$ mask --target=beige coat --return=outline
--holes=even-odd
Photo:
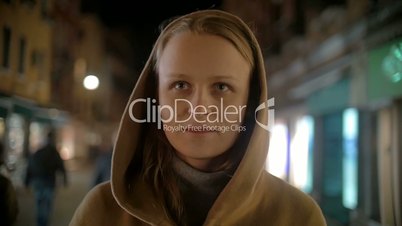
[[[265,165],[269,141],[269,132],[256,124],[253,131],[246,151],[232,178],[217,198],[210,210],[204,224],[209,226],[226,225],[261,225],[284,226],[292,225],[299,226],[322,226],[326,224],[320,208],[312,198],[283,181],[271,175],[265,171]],[[113,155],[111,181],[98,186],[89,192],[76,211],[69,226],[99,226],[158,225],[174,225],[165,214],[158,199],[153,194],[150,186],[138,178],[129,184],[125,180],[126,173],[135,151],[142,150],[137,147],[141,144],[140,135],[143,127],[130,119],[127,107],[120,124],[119,132]],[[154,91],[156,87],[149,84],[148,80],[152,68],[150,59],[155,52],[154,49],[132,93],[129,103],[138,98],[146,98],[150,91]],[[267,100],[267,89],[263,58],[258,47],[254,53],[257,58],[255,64],[255,69],[260,81],[260,104]],[[266,110],[260,110],[257,115],[257,121],[262,122],[267,122],[268,115]],[[194,13],[219,13],[213,10],[205,10]],[[231,16],[243,26],[247,26],[237,17]],[[145,109],[134,109],[134,113],[139,114]],[[259,46],[254,37],[253,41],[256,46]]]

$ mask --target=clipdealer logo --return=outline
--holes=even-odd
[[[205,106],[201,105],[193,106],[191,102],[186,99],[175,99],[174,106],[166,105],[156,105],[156,99],[146,98],[139,98],[130,103],[128,111],[130,119],[137,123],[157,123],[157,128],[160,129],[166,129],[165,124],[170,122],[181,123],[185,123],[190,121],[194,121],[200,124],[206,123],[209,124],[224,123],[222,122],[232,123],[232,126],[215,126],[217,131],[225,132],[230,130],[243,131],[245,130],[245,126],[239,125],[243,117],[242,115],[244,110],[246,109],[246,105],[238,106],[232,105],[224,106],[222,97],[219,106],[213,105]],[[262,103],[255,109],[254,116],[257,124],[264,129],[270,132],[274,124],[274,98],[272,98]],[[142,118],[137,118],[134,114],[134,108],[136,104],[141,104],[141,103],[146,105],[146,115]],[[179,104],[186,104],[190,113],[187,118],[178,118],[177,114],[176,114]],[[257,119],[257,112],[262,111],[263,110],[268,110],[268,122],[259,122]],[[168,130],[185,131],[189,129],[179,124],[178,129],[167,128]],[[168,111],[168,117],[163,119],[161,115],[162,111]],[[196,115],[204,115],[209,112],[206,118],[199,120]],[[210,126],[204,125],[203,128],[210,128]],[[193,125],[187,125],[191,127]]]
[[[272,132],[272,129],[274,125],[275,115],[275,111],[273,108],[275,103],[275,99],[274,98],[270,98],[265,102],[262,103],[256,108],[255,113],[255,120],[258,125],[264,129],[270,132]],[[266,108],[268,112],[268,116],[266,124],[263,123],[258,121],[257,118],[257,111],[265,110]]]

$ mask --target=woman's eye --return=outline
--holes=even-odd
[[[174,88],[180,90],[188,89],[189,88],[189,84],[187,82],[181,81],[176,82],[174,84]]]
[[[226,84],[224,83],[217,83],[215,86],[217,90],[222,91],[220,92],[224,92],[228,90],[229,88],[230,87]]]

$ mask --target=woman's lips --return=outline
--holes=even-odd
[[[192,133],[198,134],[209,133],[215,132],[217,131],[211,130],[198,130],[188,129],[187,132]]]

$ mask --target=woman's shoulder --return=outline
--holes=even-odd
[[[265,172],[264,175],[263,186],[267,187],[268,191],[272,194],[279,194],[276,197],[286,200],[288,199],[292,199],[294,201],[300,201],[302,205],[316,205],[316,203],[314,199],[309,195],[300,190],[287,182],[269,173]]]
[[[306,220],[317,223],[307,224],[305,225],[325,225],[325,220],[321,210],[319,206],[312,196],[306,193],[291,185],[285,181],[275,176],[265,172],[263,182],[263,186],[266,193],[264,195],[266,198],[266,206],[269,208],[273,208],[285,210],[286,213],[291,213],[293,217]]]
[[[76,210],[71,221],[69,225],[71,226],[86,225],[102,225],[102,219],[110,217],[115,213],[121,210],[115,200],[112,193],[110,184],[109,182],[105,182],[97,185],[88,192]]]
[[[103,182],[93,187],[87,194],[84,200],[82,201],[86,201],[90,203],[94,203],[100,205],[104,205],[109,206],[110,204],[115,202],[115,200],[112,193],[111,186],[110,182],[108,180],[107,182]]]

